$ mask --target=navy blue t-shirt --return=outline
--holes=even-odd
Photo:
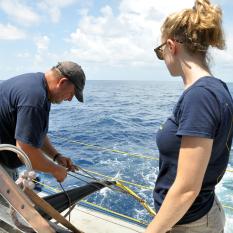
[[[0,84],[0,144],[11,144],[15,145],[17,140],[30,145],[34,147],[39,148],[43,145],[43,141],[48,131],[48,126],[50,106],[50,102],[48,100],[47,89],[45,77],[43,73],[27,73],[7,80]],[[22,164],[15,153],[2,151],[4,152],[0,152],[0,162],[11,168],[19,167]]]
[[[179,224],[189,223],[199,219],[207,213],[213,205],[215,185],[220,181],[227,167],[232,140],[233,129],[232,125],[233,121],[233,101],[231,96],[225,83],[220,80],[213,77],[202,77],[190,87],[184,91],[173,110],[172,116],[168,118],[166,122],[160,128],[157,134],[156,140],[160,155],[159,166],[159,172],[155,186],[154,193],[154,201],[156,210],[158,211],[169,189],[175,180],[177,169],[178,158],[181,141],[183,135],[213,139],[213,146],[209,163],[204,178],[201,190],[198,196],[188,211],[178,223]]]

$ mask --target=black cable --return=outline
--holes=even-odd
[[[70,220],[70,216],[71,208],[72,204],[71,206],[71,201],[68,194],[65,190],[60,182],[59,181],[60,186],[65,194],[68,200],[69,206],[69,222]]]
[[[100,187],[94,184],[80,178],[69,173],[67,174],[75,178],[88,184],[98,189],[99,191]],[[106,183],[102,183],[101,181],[101,183],[97,181],[97,182],[105,187],[109,187],[104,184]],[[78,175],[80,175],[79,173]]]
[[[112,190],[115,191],[121,192],[126,194],[130,194],[128,192],[120,188],[121,187],[114,188],[107,184],[106,185],[106,180],[102,181],[93,176],[86,171],[80,167],[75,165],[77,169],[82,171],[88,175],[94,180],[106,187],[107,187]],[[74,176],[69,173],[68,174],[70,175],[78,179],[80,179]],[[81,175],[76,172],[72,172],[75,174],[79,175]]]
[[[92,177],[79,173],[76,172],[75,174],[85,177],[90,179],[94,179]]]

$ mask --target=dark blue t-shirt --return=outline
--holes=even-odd
[[[175,180],[177,169],[178,158],[181,141],[183,135],[200,137],[213,139],[213,146],[209,163],[204,178],[201,190],[193,204],[178,224],[183,224],[192,222],[204,216],[211,209],[214,199],[214,195],[215,186],[221,179],[227,167],[232,140],[233,129],[232,125],[233,121],[233,101],[225,83],[220,80],[213,77],[204,77],[196,81],[192,86],[185,90],[174,108],[172,115],[160,128],[157,134],[157,143],[160,155],[159,168],[159,172],[154,191],[154,201],[156,210],[158,211],[169,189]]]
[[[43,73],[30,73],[28,74],[24,74],[7,80],[0,84],[0,144],[11,144],[15,145],[17,140],[30,145],[34,147],[39,148],[43,145],[43,141],[48,131],[48,126],[50,106],[50,102],[48,100],[47,89],[45,77]],[[0,152],[0,162],[11,168],[16,168],[22,164],[15,153],[2,151],[4,152]]]

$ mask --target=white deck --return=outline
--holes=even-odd
[[[85,233],[94,233],[92,232],[99,233],[143,233],[145,230],[145,228],[139,226],[122,220],[88,208],[80,206],[75,207],[71,213],[71,223],[77,227],[77,228]],[[10,217],[9,213],[9,209],[4,206],[0,204],[0,219],[3,219],[9,226],[13,226],[13,223]],[[6,232],[11,233],[21,232],[22,231],[16,230],[12,227],[12,229],[7,228],[7,231],[5,228],[1,228],[3,223],[0,222],[0,233]]]
[[[133,233],[137,232],[142,233],[146,230],[143,228],[134,224],[126,222],[117,218],[92,210],[88,209],[89,208],[82,207],[78,206],[80,207],[75,207],[73,211],[71,213],[71,221],[77,228],[86,233],[94,233],[92,232],[99,233]]]

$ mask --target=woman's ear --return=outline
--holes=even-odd
[[[177,50],[176,44],[173,40],[169,39],[167,41],[167,46],[169,50],[172,55],[176,54]]]

